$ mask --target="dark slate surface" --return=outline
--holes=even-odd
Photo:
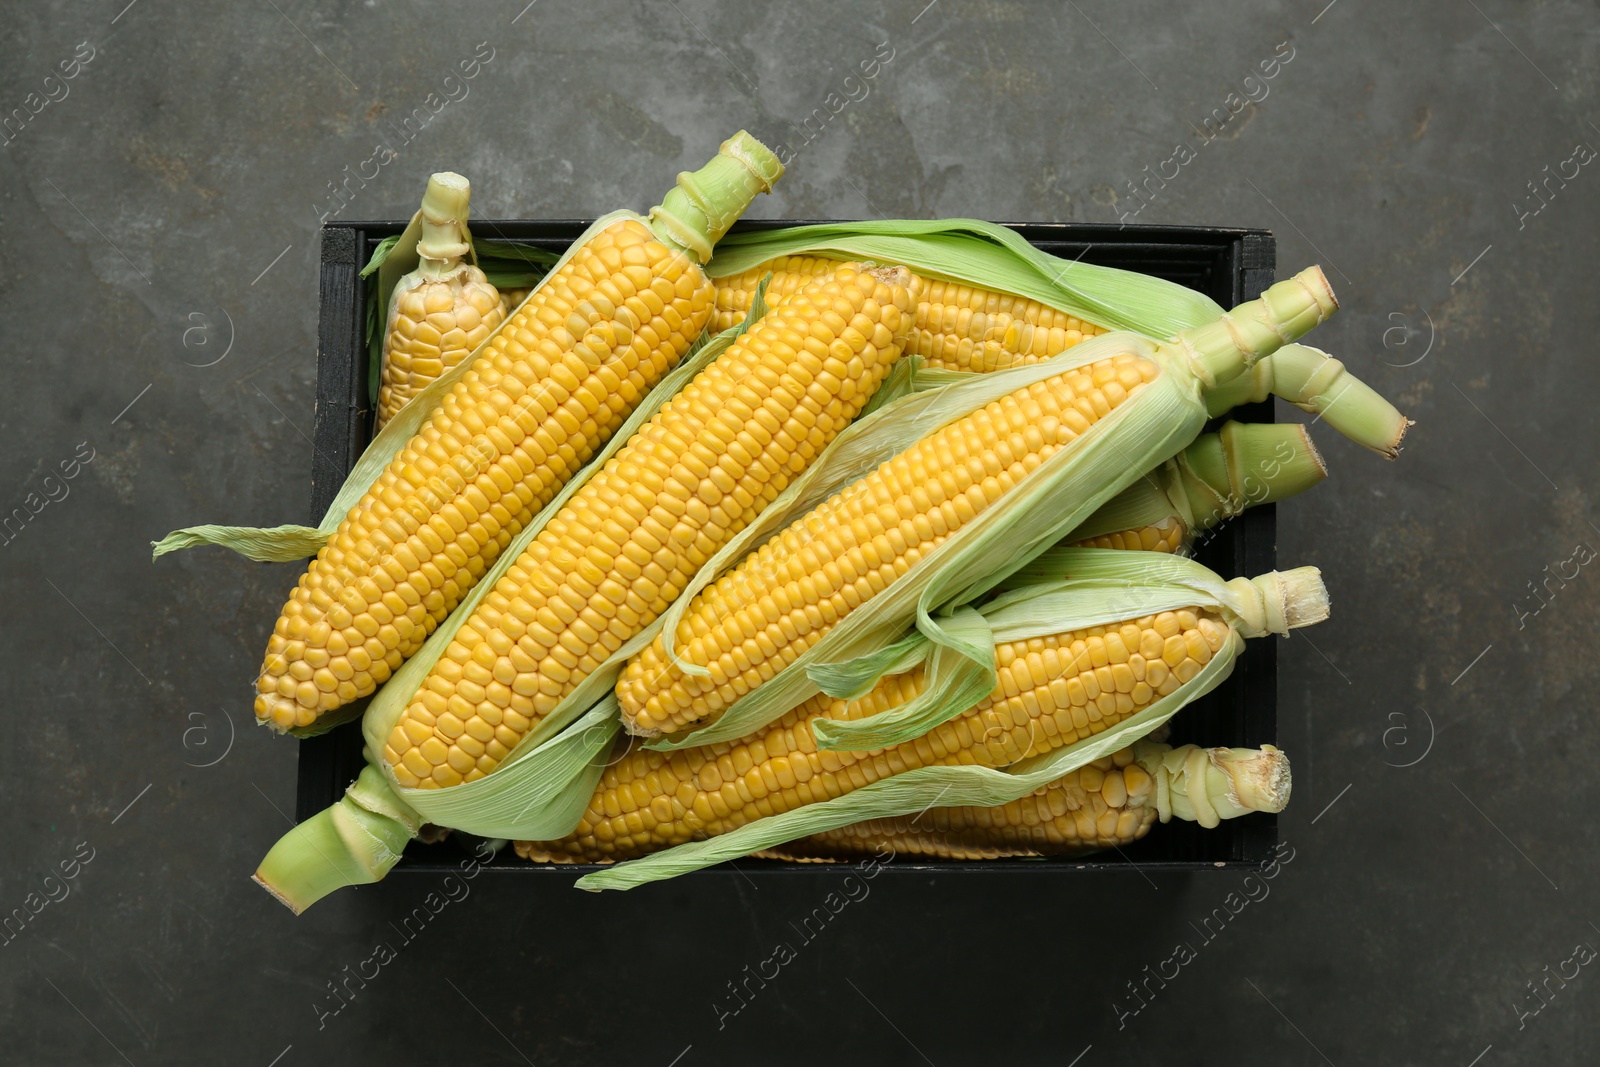
[[[6,820],[0,910],[43,906],[0,946],[0,1023],[6,1063],[323,1064],[386,1055],[405,1063],[959,1063],[1510,1064],[1593,1062],[1598,1046],[1587,944],[1597,946],[1594,711],[1596,596],[1591,566],[1532,588],[1598,548],[1593,282],[1600,35],[1592,5],[1256,3],[1127,10],[1103,3],[722,4],[268,5],[218,9],[112,3],[6,5],[0,112],[14,114],[0,149],[0,273],[9,386],[0,409],[0,509],[39,508],[0,545]],[[246,879],[293,809],[295,745],[249,727],[249,688],[265,633],[297,571],[200,551],[149,563],[146,543],[177,524],[300,520],[311,475],[320,217],[391,217],[410,209],[428,171],[451,166],[475,179],[477,212],[493,218],[576,217],[646,200],[738,126],[795,149],[789,175],[757,216],[971,215],[1044,221],[1193,223],[1274,229],[1281,272],[1322,262],[1345,307],[1315,338],[1419,420],[1402,461],[1390,466],[1320,431],[1334,477],[1279,511],[1281,560],[1322,566],[1335,597],[1333,620],[1280,646],[1280,740],[1295,761],[1296,795],[1279,828],[1292,857],[1269,882],[1219,874],[882,878],[865,883],[815,934],[798,932],[829,891],[826,879],[696,878],[629,894],[590,897],[555,879],[477,879],[425,925],[400,926],[434,886],[414,877],[336,896],[296,921]],[[397,954],[339,1007],[327,984],[364,968],[384,942]],[[365,169],[381,141],[399,154],[337,201],[330,187]],[[752,979],[782,942],[795,954],[764,986]],[[877,77],[845,83],[876,51]],[[445,82],[478,52],[474,79]]]

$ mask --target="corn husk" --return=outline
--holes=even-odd
[[[995,642],[1009,642],[1135,618],[1167,610],[1195,606],[1217,610],[1230,625],[1232,637],[1193,679],[1116,726],[1086,739],[1000,769],[974,766],[924,767],[896,775],[830,800],[754,821],[725,834],[676,847],[584,876],[576,884],[585,889],[624,889],[675,876],[813,834],[869,819],[908,815],[933,807],[994,806],[1011,802],[1072,771],[1130,745],[1163,725],[1177,712],[1221,683],[1230,673],[1246,638],[1311,624],[1327,616],[1327,595],[1314,568],[1226,581],[1194,561],[1168,554],[1095,549],[1054,549],[1033,564],[1034,580],[1013,579],[1008,590],[982,609]],[[895,714],[894,709],[851,725],[858,725]]]
[[[1171,340],[1181,331],[1217,319],[1224,310],[1204,295],[1172,282],[1111,267],[1062,259],[1039,250],[1007,227],[976,219],[880,220],[803,226],[730,235],[719,246],[706,271],[714,279],[744,272],[780,255],[810,254],[902,264],[922,275],[1020,295],[1106,328],[1136,331],[1154,338]]]
[[[1305,491],[1326,477],[1327,468],[1304,426],[1296,424],[1245,424],[1230,420],[1215,433],[1204,434],[1172,459],[1152,470],[1093,514],[1067,536],[1068,543],[1175,521],[1182,524],[1188,537],[1205,530],[1253,506],[1278,501]]]
[[[953,660],[958,653],[918,632],[901,640],[896,663],[883,663],[875,656],[856,666],[850,695],[818,686],[834,698],[868,693],[885,675],[899,673],[916,654],[915,642],[921,638],[927,661],[924,688],[916,698],[896,708],[853,721],[817,720],[812,728],[820,750],[868,751],[909,741],[958,716],[993,691],[998,683],[995,661],[995,646],[1100,625],[1108,607],[1122,613],[1116,619],[1130,619],[1195,605],[1218,608],[1236,632],[1250,638],[1274,631],[1262,609],[1262,589],[1244,578],[1226,582],[1193,560],[1163,553],[1087,548],[1056,548],[1035,559],[1001,585],[1005,591],[979,608],[962,610],[981,619],[981,626],[965,620],[959,664],[947,663],[940,672],[939,654]]]

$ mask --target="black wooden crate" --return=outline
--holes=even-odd
[[[404,221],[330,223],[323,226],[311,520],[319,522],[372,434],[373,413],[367,394],[369,348],[365,334],[366,287],[373,281],[358,274],[381,239],[401,233]],[[1164,278],[1201,291],[1226,309],[1258,296],[1274,281],[1275,247],[1270,231],[1225,228],[1022,223],[1008,225],[1040,249],[1062,258],[1119,267]],[[1192,870],[1252,866],[1267,858],[1277,840],[1277,816],[1255,812],[1208,831],[1178,820],[1156,827],[1136,845],[1084,858],[941,862],[902,857],[885,866],[889,870],[931,872],[1040,871],[1128,869]],[[1255,747],[1276,741],[1276,656],[1273,638],[1251,640],[1228,680],[1173,719],[1171,742]],[[300,743],[296,819],[303,820],[336,801],[362,767],[362,735],[357,721]],[[1272,570],[1276,559],[1275,505],[1256,506],[1210,534],[1197,553],[1198,559],[1225,577],[1252,576]],[[588,227],[590,220],[479,221],[472,224],[477,241],[515,240],[561,252]],[[456,866],[471,838],[457,834],[436,845],[411,844],[395,870],[441,871]],[[565,872],[570,878],[597,868],[587,865],[540,866],[521,861],[507,848],[488,867],[501,871]],[[743,860],[737,865],[740,872],[826,872],[832,865]],[[734,225],[734,232],[806,224],[796,220],[747,220]],[[1273,421],[1271,402],[1239,409],[1236,416],[1246,421]]]

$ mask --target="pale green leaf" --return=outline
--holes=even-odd
[[[1104,327],[1130,330],[1161,339],[1173,339],[1180,330],[1216,320],[1224,310],[1203,295],[1178,284],[1142,274],[1053,256],[1041,251],[1006,227],[976,219],[882,220],[826,224],[735,234],[724,237],[706,271],[716,279],[742,273],[778,256],[810,253],[909,266],[920,274],[1025,296]]]

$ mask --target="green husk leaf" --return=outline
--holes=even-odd
[[[1060,547],[1044,552],[1000,585],[1001,593],[984,608],[999,639],[1011,640],[1096,625],[1102,620],[1077,618],[1069,606],[1050,602],[1052,583],[1064,582],[1087,591],[1099,587],[1122,617],[1136,617],[1184,606],[1203,606],[1218,609],[1236,631],[1250,638],[1311,625],[1329,616],[1328,593],[1316,568],[1304,567],[1247,578],[1224,579],[1189,558],[1157,552]]]
[[[441,401],[487,349],[498,328],[471,355],[430,384],[400,410],[374,438],[353,467],[331,505],[315,529],[321,532],[324,544],[396,456],[431,417]],[[322,545],[311,546],[312,539],[303,526],[264,528],[198,526],[176,531],[154,544],[156,557],[180,547],[211,545],[232,548],[253,559],[284,561],[316,554]],[[634,211],[619,211],[600,217],[569,248],[552,268],[551,274],[596,233],[623,218],[646,221]],[[399,264],[400,254],[392,251],[383,264]],[[416,236],[410,237],[413,261]],[[414,221],[407,234],[419,225]]]
[[[499,239],[473,242],[479,268],[487,272],[491,269],[504,270],[520,267],[524,274],[536,274],[541,276],[562,258],[560,253],[523,242]]]
[[[521,242],[496,240],[474,242],[479,267],[489,282],[502,292],[509,289],[530,288],[538,283],[560,257],[558,253]]]
[[[483,778],[459,786],[424,790],[399,788],[384,774],[392,794],[424,816],[427,822],[484,836],[514,839],[556,839],[570,832],[580,819],[602,773],[621,725],[613,696],[601,700],[561,731],[543,731],[539,744],[520,743],[507,760]]]
[[[751,307],[742,323],[737,328],[740,333],[747,331],[756,322],[765,316],[770,308],[765,298],[772,279],[772,272],[767,272],[758,283],[756,290],[752,298]]]
[[[858,699],[871,691],[883,676],[904,673],[924,661],[929,649],[929,640],[919,632],[914,631],[899,640],[876,651],[842,663],[830,664],[814,664],[807,668],[807,675],[822,693],[836,699]]]
[[[1001,593],[983,607],[997,642],[1015,641],[1099,625],[1119,619],[1137,618],[1183,607],[1217,608],[1236,627],[1242,619],[1255,619],[1260,611],[1216,573],[1189,558],[1158,552],[1057,546],[1041,554],[1000,585]]]
[[[906,265],[923,275],[1019,294],[1104,327],[1130,330],[1161,339],[1172,339],[1180,330],[1216,319],[1224,310],[1201,294],[1172,282],[1123,270],[1067,260],[1044,253],[1006,227],[975,219],[880,220],[807,226],[730,235],[723,240],[706,269],[713,279],[741,273],[777,256],[809,253]]]
[[[266,529],[208,524],[172,532],[153,544],[152,560],[179,549],[210,545],[226,547],[253,560],[269,562],[291,562],[315,555],[327,541],[329,534],[321,529],[291,524]]]
[[[669,750],[734,739],[761,727],[819,691],[806,672],[814,664],[847,662],[899,639],[913,622],[934,644],[946,640],[932,617],[937,610],[970,602],[1020,564],[1052,544],[1147,469],[1175,453],[1196,435],[1205,418],[1196,380],[1187,368],[1146,340],[1122,334],[1091,339],[1053,359],[970,378],[946,389],[912,394],[851,425],[760,519],[709,561],[663,619],[663,644],[682,669],[670,640],[696,594],[758,544],[925,435],[1007,393],[1115,352],[1136,350],[1163,365],[1164,372],[1141,391],[1141,402],[1118,407],[1085,434],[1056,452],[1007,496],[953,535],[875,598],[870,609],[851,613],[785,670],[735,703],[708,726],[653,740],[647,748]],[[704,673],[704,668],[688,664],[687,673]]]
[[[592,891],[629,889],[646,883],[663,880],[824,831],[871,819],[908,815],[935,807],[976,806],[991,807],[1009,803],[1079,768],[1128,746],[1158,728],[1185,706],[1219,685],[1229,675],[1244,641],[1236,636],[1189,682],[1112,728],[1087,739],[1001,769],[973,766],[921,767],[871,784],[832,800],[803,806],[779,815],[755,820],[728,833],[682,845],[582,876],[577,887]]]
[[[818,718],[812,725],[819,750],[866,751],[896,745],[920,736],[966,711],[993,690],[997,682],[994,637],[984,616],[970,607],[961,607],[949,618],[939,619],[942,641],[929,643],[924,691],[903,705],[852,722]]]
[[[865,417],[913,392],[923,391],[930,386],[924,385],[925,361],[920,355],[914,353],[900,357],[880,386],[858,416],[858,420]]]
[[[368,262],[358,274],[364,278],[369,276],[380,268],[401,239],[402,235],[391,235],[380,240]]]

